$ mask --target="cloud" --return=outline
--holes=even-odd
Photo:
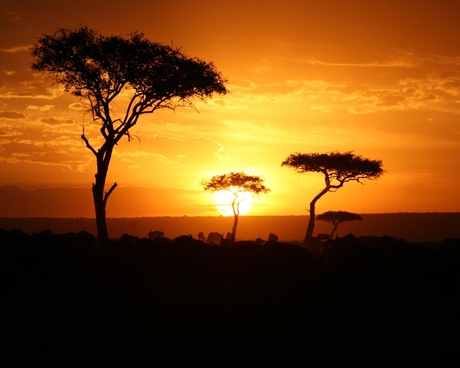
[[[49,111],[53,109],[56,106],[52,105],[46,105],[42,106],[32,105],[26,105],[26,109],[31,110],[45,111]]]
[[[325,113],[332,112],[332,109],[330,107],[322,105],[323,106],[312,106],[311,105],[310,110],[315,110],[320,111]]]
[[[9,11],[4,14],[8,16],[10,21],[14,22],[18,22],[23,20],[23,16],[20,12],[16,11]]]
[[[120,158],[122,162],[132,163],[137,162],[133,159],[147,158],[153,162],[157,163],[164,166],[169,166],[174,164],[173,160],[164,155],[158,153],[152,152],[143,151],[131,152],[123,151],[117,150],[119,151],[114,151],[113,156]]]
[[[16,47],[4,48],[0,48],[0,52],[11,53],[25,52],[29,52],[30,46],[14,46]]]
[[[213,102],[214,104],[219,106],[224,107],[226,104],[225,100],[221,99],[217,99],[219,100],[216,100]]]
[[[82,142],[79,138],[79,130],[64,128],[75,123],[73,120],[61,118],[59,119],[47,117],[36,121],[28,121],[28,124],[15,124],[13,120],[9,121],[0,122],[0,134],[4,139],[0,140],[0,161],[11,163],[21,163],[34,165],[59,167],[66,170],[79,171],[85,166],[88,158],[84,153],[84,146]],[[39,122],[44,123],[45,127],[39,124]]]
[[[44,118],[41,118],[40,121],[48,125],[71,125],[75,124],[75,121],[71,119],[67,119],[61,118],[58,119],[53,117],[48,117]]]
[[[223,161],[227,161],[230,159],[225,151],[225,150],[223,145],[217,142],[213,142],[217,144],[219,148],[214,153],[214,155],[218,158],[220,162]]]
[[[163,166],[168,166],[181,167],[185,165],[204,164],[215,164],[223,161],[227,161],[228,157],[223,144],[215,140],[205,137],[200,137],[185,139],[179,139],[160,136],[154,136],[156,137],[143,139],[139,145],[126,144],[114,152],[114,156],[123,159],[148,159]]]
[[[298,62],[315,66],[347,67],[360,68],[416,68],[418,65],[413,58],[405,57],[398,57],[382,60],[369,61],[365,62],[348,63],[342,62],[324,61],[319,58],[320,57],[313,56],[303,59],[298,60]]]
[[[26,117],[24,114],[16,112],[17,111],[0,111],[0,118],[11,119],[25,119]]]
[[[460,78],[456,75],[441,75],[435,73],[418,76],[407,76],[403,77],[395,75],[391,78],[378,78],[372,83],[368,81],[356,79],[344,81],[299,79],[295,80],[289,79],[273,83],[263,83],[247,82],[233,86],[233,93],[225,98],[226,104],[225,108],[236,107],[240,110],[250,111],[256,109],[259,104],[265,111],[272,109],[276,105],[287,113],[293,109],[298,112],[301,106],[308,109],[326,112],[347,112],[351,114],[364,114],[411,109],[434,109],[441,104],[456,103],[460,94]]]
[[[34,154],[28,154],[22,153],[20,154],[16,153],[8,157],[0,157],[0,162],[3,162],[11,164],[25,163],[30,164],[44,166],[57,167],[75,171],[78,171],[74,167],[76,166],[76,162],[73,159],[71,163],[49,161],[48,157],[39,158],[41,157]]]
[[[88,110],[90,107],[91,106],[80,103],[73,103],[68,106],[68,107],[73,110],[77,110],[80,111],[84,110]]]
[[[265,59],[263,59],[260,63],[251,67],[249,67],[249,70],[251,73],[258,74],[264,73],[269,71],[272,69],[269,64],[269,60]]]
[[[252,79],[238,79],[229,88],[232,93],[225,97],[225,109],[251,111],[265,104],[264,110],[282,108],[287,114],[293,104],[303,105],[306,109],[339,113],[364,114],[407,110],[408,109],[439,110],[440,106],[457,103],[460,95],[460,56],[442,56],[430,54],[423,55],[412,52],[395,51],[393,55],[380,57],[373,55],[375,59],[361,61],[358,54],[355,62],[343,61],[331,59],[327,60],[317,56],[311,56],[303,59],[285,58],[280,65],[273,66],[270,80]],[[311,65],[298,68],[299,63]],[[294,72],[297,78],[291,78]],[[298,112],[301,108],[294,107]],[[283,69],[282,73],[276,69]]]
[[[9,91],[2,93],[0,91],[0,98],[7,99],[22,99],[43,100],[52,100],[63,94],[58,91],[59,90],[53,89],[48,89],[44,93],[38,92],[34,92],[25,88],[24,89],[20,89],[13,91]]]

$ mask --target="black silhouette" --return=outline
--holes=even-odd
[[[460,299],[460,239],[446,239],[440,243],[412,243],[390,236],[377,237],[349,235],[326,242],[324,252],[315,259],[305,247],[273,241],[257,243],[252,241],[234,242],[229,246],[211,245],[187,235],[174,238],[140,238],[126,234],[99,247],[94,236],[86,232],[58,234],[47,231],[29,235],[17,230],[0,230],[0,284],[2,292],[2,362],[62,361],[71,358],[73,365],[118,363],[127,358],[127,365],[151,361],[160,366],[182,366],[197,363],[204,366],[259,366],[311,364],[325,364],[353,361],[357,365],[428,362],[457,361]]]
[[[206,237],[206,243],[212,245],[217,245],[221,244],[223,238],[223,234],[222,234],[218,232],[211,232],[208,235],[207,239]]]
[[[264,193],[268,193],[270,190],[263,184],[264,180],[257,176],[248,175],[243,172],[230,172],[226,174],[216,175],[209,179],[210,180],[203,179],[201,184],[205,190],[215,192],[223,190],[229,191],[233,196],[233,200],[231,204],[234,216],[234,222],[232,230],[232,240],[236,240],[236,233],[240,211],[240,203],[244,200],[240,196],[246,192],[257,194]]]
[[[164,232],[162,231],[156,230],[154,231],[150,231],[148,235],[150,239],[155,240],[153,239],[159,238],[163,238],[164,236]]]
[[[278,241],[278,236],[276,234],[270,233],[268,237],[268,241]]]
[[[101,122],[101,133],[104,139],[103,144],[97,150],[93,147],[83,132],[81,136],[87,147],[96,157],[97,170],[92,188],[95,210],[98,240],[102,242],[108,240],[106,221],[106,202],[117,184],[113,184],[108,191],[104,193],[107,174],[114,147],[124,135],[131,141],[130,129],[134,127],[143,114],[152,113],[159,109],[175,109],[182,106],[193,106],[191,98],[205,99],[215,93],[225,94],[227,91],[224,85],[226,81],[212,64],[184,55],[179,49],[149,41],[141,33],[134,33],[125,38],[118,36],[105,37],[86,27],[81,27],[75,30],[60,29],[52,35],[42,35],[30,51],[35,60],[32,65],[32,70],[49,73],[72,94],[89,102],[93,119]],[[111,108],[113,105],[122,106],[122,100],[117,99],[123,90],[131,92],[124,116],[114,119]]]
[[[344,222],[362,220],[361,216],[357,214],[344,211],[327,211],[326,213],[320,214],[316,216],[316,220],[319,220],[331,223],[334,226],[328,238],[332,238],[339,225]],[[318,234],[317,238],[320,238],[320,234]]]
[[[293,168],[299,173],[312,172],[322,173],[324,176],[325,186],[312,200],[309,207],[310,217],[304,241],[305,244],[312,240],[315,223],[315,207],[316,203],[322,196],[328,192],[334,192],[343,186],[346,182],[353,181],[360,183],[365,179],[377,179],[383,174],[382,161],[372,160],[358,156],[350,152],[341,153],[337,152],[323,153],[313,153],[305,154],[299,153],[291,154],[286,160],[282,162],[282,166],[287,166]]]

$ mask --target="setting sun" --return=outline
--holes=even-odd
[[[214,201],[215,201],[216,207],[222,216],[233,216],[232,203],[235,198],[233,193],[228,190],[221,190],[216,193]],[[238,194],[235,204],[239,203],[239,211],[240,215],[244,215],[248,213],[252,207],[253,199],[251,193],[247,192],[243,192]]]
[[[269,196],[257,197],[251,210],[240,208],[248,216],[308,216],[307,205],[321,188],[323,180],[318,172],[299,176],[280,163],[292,153],[354,152],[365,157],[382,161],[385,175],[362,186],[351,184],[320,200],[317,211],[348,211],[356,213],[459,212],[460,198],[456,193],[460,180],[459,163],[460,29],[458,25],[460,2],[451,1],[345,2],[338,1],[312,2],[297,0],[273,2],[262,7],[247,1],[242,12],[233,3],[203,1],[195,4],[182,0],[176,1],[172,12],[170,3],[148,4],[142,14],[125,2],[100,0],[95,9],[74,2],[63,8],[54,6],[52,0],[44,0],[24,6],[24,1],[3,3],[3,37],[0,48],[0,205],[2,217],[95,217],[92,188],[97,161],[94,157],[105,138],[101,134],[102,120],[90,114],[91,103],[65,90],[65,85],[51,82],[50,75],[31,71],[32,49],[42,35],[53,35],[57,29],[74,29],[86,25],[104,37],[114,36],[129,39],[136,30],[150,41],[181,50],[185,56],[197,59],[219,72],[229,93],[190,99],[176,110],[167,108],[143,114],[132,129],[121,137],[114,148],[104,188],[99,188],[99,198],[105,193],[111,193],[106,212],[108,217],[177,216],[232,216],[230,202],[218,204],[196,184],[206,175],[245,169],[249,174],[263,177],[271,191]],[[126,115],[127,102],[133,95],[132,87],[120,91],[119,101],[106,110],[117,125]],[[127,75],[133,76],[137,64],[129,57]],[[123,58],[107,57],[103,52],[102,66]],[[105,13],[106,17],[94,17],[94,12]],[[182,73],[173,79],[181,81]],[[107,73],[100,76],[106,82]]]

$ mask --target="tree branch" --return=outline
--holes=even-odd
[[[109,191],[105,193],[104,198],[104,203],[107,203],[107,201],[109,197],[113,191],[117,186],[117,185],[116,181],[109,190]]]
[[[87,138],[85,137],[84,132],[84,128],[83,126],[83,131],[81,136],[82,140],[85,142],[87,148],[96,156],[97,156],[97,152],[95,150],[90,144]]]

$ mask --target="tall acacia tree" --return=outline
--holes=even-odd
[[[42,35],[31,49],[31,54],[34,59],[31,70],[51,74],[57,83],[62,84],[66,91],[89,102],[93,120],[100,122],[100,132],[104,140],[98,149],[93,146],[83,132],[81,137],[87,147],[95,157],[97,168],[92,189],[95,211],[98,239],[103,242],[109,238],[106,223],[106,206],[108,198],[118,184],[114,183],[105,193],[106,179],[110,162],[115,145],[125,136],[130,139],[130,129],[135,126],[141,116],[162,109],[174,109],[181,106],[193,106],[191,98],[205,99],[215,93],[226,94],[225,80],[212,63],[208,63],[184,54],[177,48],[149,41],[141,33],[132,33],[126,37],[118,36],[103,36],[85,26],[74,30],[60,29],[51,35]],[[115,105],[126,109],[120,118],[114,116],[112,109]]]
[[[304,243],[308,243],[313,236],[313,232],[315,224],[315,210],[316,202],[324,195],[328,192],[334,192],[340,188],[346,183],[351,181],[355,181],[362,184],[362,180],[366,179],[371,180],[379,178],[384,172],[381,160],[372,160],[356,155],[351,152],[332,152],[328,153],[311,153],[307,154],[299,153],[291,154],[287,159],[282,162],[282,166],[291,167],[300,173],[311,172],[318,172],[324,175],[325,186],[313,199],[310,203],[309,211],[310,215],[308,226],[305,237]]]
[[[240,204],[242,201],[242,194],[249,192],[254,194],[267,193],[271,190],[263,184],[264,180],[257,176],[248,175],[243,172],[230,172],[226,174],[216,175],[209,179],[203,179],[201,183],[205,191],[217,192],[224,190],[229,192],[234,196],[231,204],[234,216],[234,222],[232,230],[232,239],[235,240],[240,211]]]

